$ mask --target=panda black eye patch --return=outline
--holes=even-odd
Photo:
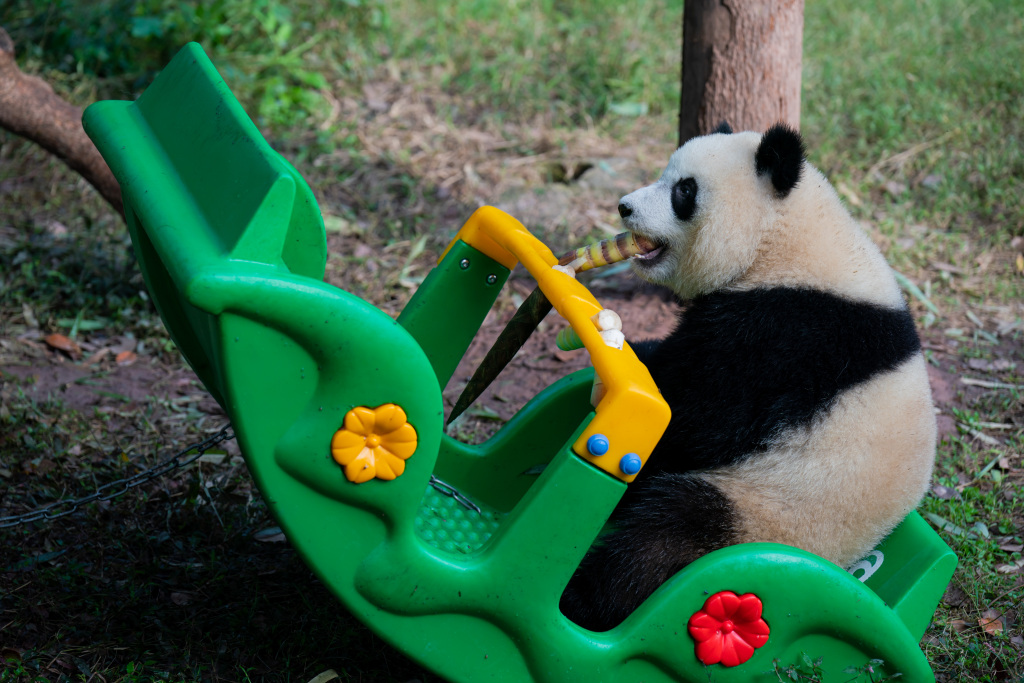
[[[696,208],[697,184],[694,178],[690,177],[678,181],[672,188],[671,199],[673,211],[681,221],[688,221],[692,218]]]

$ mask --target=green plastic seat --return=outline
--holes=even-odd
[[[852,574],[807,552],[775,544],[736,545],[707,555],[674,576],[621,625],[605,633],[592,633],[567,620],[557,608],[561,592],[627,486],[577,455],[571,446],[594,417],[589,398],[593,369],[573,373],[540,393],[489,441],[474,447],[444,435],[442,391],[510,272],[505,265],[465,241],[456,241],[396,321],[365,301],[323,282],[326,248],[322,221],[312,193],[294,168],[268,146],[197,44],[183,49],[137,102],[97,102],[85,112],[84,125],[121,184],[129,230],[149,291],[174,341],[231,420],[250,471],[291,542],[345,607],[406,655],[451,681],[773,681],[772,661],[784,666],[822,657],[826,681],[847,681],[844,669],[884,659],[883,671],[914,682],[934,680],[918,644],[957,562],[954,554],[915,512]],[[353,484],[331,456],[332,438],[354,408],[400,405],[418,440],[399,478]],[[701,664],[686,624],[719,591],[757,594],[771,635],[746,663],[731,667]]]

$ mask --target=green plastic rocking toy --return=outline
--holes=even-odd
[[[850,681],[850,671],[879,659],[874,671],[913,682],[934,680],[918,644],[955,566],[955,555],[915,512],[851,573],[799,549],[773,544],[744,544],[710,553],[674,576],[621,625],[605,633],[588,632],[559,612],[560,594],[631,480],[618,464],[627,455],[645,459],[668,423],[668,409],[633,351],[607,348],[589,319],[601,306],[579,282],[550,268],[556,258],[513,218],[489,206],[474,213],[396,321],[360,298],[322,282],[327,250],[322,219],[311,191],[293,167],[266,144],[198,45],[187,45],[136,102],[97,102],[85,112],[84,125],[120,182],[131,238],[150,293],[172,337],[205,385],[229,415],[250,470],[291,542],[345,607],[406,655],[451,681],[623,681],[778,681],[773,669],[820,657],[826,681]],[[595,409],[588,402],[594,369],[576,372],[542,391],[490,440],[476,447],[446,437],[441,392],[516,262],[522,262],[586,345],[608,392]],[[595,457],[585,445],[595,433],[606,437],[610,452]]]

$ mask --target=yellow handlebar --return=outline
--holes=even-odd
[[[557,262],[555,255],[516,219],[495,207],[485,206],[475,211],[451,243],[461,240],[510,269],[520,261],[534,278],[545,295],[560,315],[568,321],[589,352],[595,369],[607,391],[595,409],[596,415],[573,445],[574,452],[623,481],[632,482],[636,475],[623,472],[624,458],[636,465],[636,458],[626,457],[634,453],[642,467],[667,426],[671,413],[647,369],[627,344],[620,350],[606,345],[590,318],[603,308],[588,290],[573,277],[552,268]],[[607,439],[607,452],[593,455],[588,447],[591,436],[602,435]]]

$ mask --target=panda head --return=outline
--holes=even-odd
[[[618,207],[624,225],[649,252],[632,260],[634,271],[645,280],[670,287],[680,298],[687,299],[723,288],[741,277],[753,263],[766,233],[784,211],[784,204],[804,174],[804,145],[798,133],[779,123],[762,135],[752,132],[733,133],[725,123],[712,134],[690,140],[673,154],[659,181],[623,197]]]

